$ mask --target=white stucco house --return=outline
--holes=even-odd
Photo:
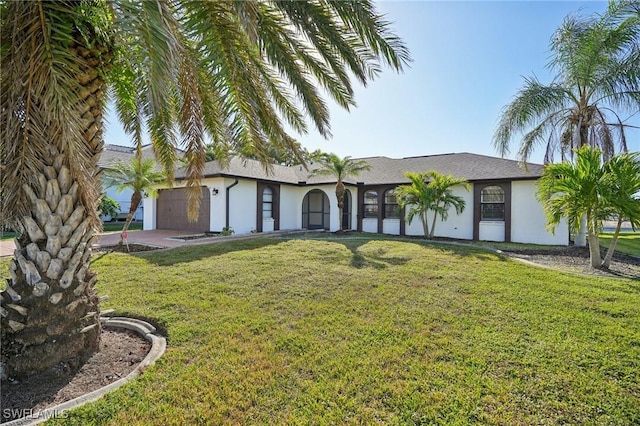
[[[176,182],[173,187],[160,189],[158,199],[144,198],[144,229],[190,230],[196,232],[220,232],[226,227],[233,229],[236,234],[282,230],[317,229],[337,231],[342,220],[343,228],[373,233],[400,235],[422,235],[422,227],[417,218],[410,224],[404,218],[404,212],[398,208],[393,192],[397,186],[409,183],[403,172],[424,172],[432,170],[466,179],[472,185],[469,192],[462,186],[454,188],[454,192],[465,199],[467,208],[460,216],[451,211],[447,221],[437,223],[435,236],[467,240],[485,240],[557,245],[567,245],[569,241],[568,227],[562,223],[552,235],[545,227],[546,220],[541,204],[535,199],[536,183],[542,173],[543,165],[529,163],[526,171],[516,161],[468,153],[447,154],[395,159],[384,157],[364,158],[373,168],[345,181],[347,193],[342,217],[338,217],[337,201],[334,193],[335,181],[328,177],[309,177],[309,171],[300,166],[286,166],[274,165],[268,174],[258,161],[233,158],[226,169],[214,161],[206,164],[202,186],[202,200],[199,218],[195,223],[187,220],[187,204],[184,183],[185,172],[183,168],[176,172]]]

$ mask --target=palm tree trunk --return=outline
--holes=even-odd
[[[123,227],[120,240],[119,245],[123,245],[123,235],[128,229],[135,215],[135,213],[138,208],[140,204],[142,199],[142,195],[140,191],[134,191],[131,198],[130,209]]]
[[[583,215],[580,221],[580,227],[578,232],[575,236],[574,241],[574,245],[580,247],[585,247],[587,244],[587,216]]]
[[[600,268],[602,265],[602,261],[600,252],[599,241],[598,236],[596,232],[596,227],[595,218],[593,218],[591,214],[587,213],[587,235],[589,244],[590,258],[590,263],[593,268]]]
[[[52,164],[46,167],[38,178],[40,185],[23,186],[33,205],[33,216],[23,218],[24,233],[16,240],[15,258],[11,260],[10,275],[6,290],[0,295],[2,306],[2,361],[4,373],[16,377],[43,370],[61,361],[70,360],[72,365],[78,366],[84,358],[98,349],[100,332],[98,298],[93,287],[97,277],[90,270],[91,241],[95,231],[91,226],[97,211],[88,211],[81,201],[78,192],[78,183],[72,178],[68,167],[63,164],[59,153]]]
[[[602,263],[602,267],[609,269],[610,265],[617,243],[621,227],[623,220],[622,216],[619,216],[618,219],[617,226],[604,259]]]
[[[105,84],[98,69],[105,69],[109,53],[96,47],[91,50],[72,44],[70,53],[78,56],[79,72],[77,79],[81,86],[77,109],[85,126],[79,141],[57,140],[60,136],[55,128],[64,124],[52,123],[50,134],[43,136],[46,140],[34,138],[33,142],[48,148],[49,156],[42,161],[42,168],[31,183],[23,185],[23,189],[31,204],[31,215],[23,217],[19,224],[22,233],[16,240],[15,256],[11,263],[6,289],[0,293],[1,337],[0,374],[12,377],[20,377],[46,369],[64,360],[72,369],[77,368],[99,348],[100,329],[99,316],[99,299],[95,291],[96,275],[90,270],[91,240],[101,224],[97,210],[100,191],[97,162],[103,147],[102,133]],[[76,160],[71,146],[79,147],[92,158],[80,168],[70,162]]]
[[[345,187],[342,181],[338,180],[335,190],[336,195],[338,204],[338,209],[339,231],[343,231],[342,215],[343,211],[344,203]]]
[[[433,219],[429,238],[432,239],[434,238],[434,235],[437,218],[438,215],[436,211],[434,211],[434,217]]]
[[[422,212],[421,214],[420,212],[420,217],[423,227],[424,236],[427,240],[428,239],[430,234],[429,233],[428,219],[426,213],[427,212]]]

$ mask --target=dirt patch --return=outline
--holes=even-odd
[[[157,247],[140,244],[128,244],[128,246],[124,244],[123,245],[107,246],[94,248],[93,251],[95,253],[110,253],[112,252],[129,253],[152,251],[162,249],[159,247]]]
[[[103,387],[128,375],[147,355],[151,347],[150,343],[138,334],[127,330],[121,330],[103,329],[100,346],[100,351],[95,354],[75,373],[70,371],[69,365],[63,362],[42,373],[31,376],[18,382],[2,381],[1,409],[0,421],[4,423],[23,416],[34,414],[39,411],[65,402]]]

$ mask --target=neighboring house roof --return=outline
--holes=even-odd
[[[103,150],[102,154],[98,162],[99,167],[104,169],[116,163],[121,162],[128,163],[135,155],[136,151],[134,147],[123,146],[110,144],[105,144]],[[145,159],[155,159],[155,154],[151,143],[146,145],[142,146],[142,157]],[[178,155],[182,156],[183,152],[178,149]]]
[[[415,172],[424,172],[435,170],[442,174],[448,174],[471,181],[492,180],[515,180],[538,179],[542,174],[544,165],[528,163],[526,171],[518,161],[469,153],[445,154],[395,159],[386,157],[373,157],[354,159],[355,160],[364,160],[372,166],[371,170],[361,172],[358,176],[345,179],[345,183],[355,184],[361,182],[365,185],[392,184],[403,184],[411,182],[403,174],[408,171]],[[309,164],[307,171],[303,166],[290,166],[272,165],[268,171],[259,161],[232,157],[227,168],[223,168],[216,160],[205,164],[204,177],[226,176],[257,179],[292,184],[312,184],[335,183],[335,179],[330,176],[309,176],[311,170],[317,168],[318,164]],[[186,178],[186,168],[181,168],[176,173],[177,180]]]

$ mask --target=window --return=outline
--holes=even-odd
[[[399,211],[397,202],[395,194],[393,189],[385,191],[384,200],[384,218],[399,218]]]
[[[481,220],[486,221],[505,221],[505,200],[503,188],[493,185],[495,186],[488,186],[483,188],[481,192]]]
[[[271,188],[267,187],[268,188],[264,188],[262,195],[262,218],[273,218],[273,192]]]
[[[376,191],[366,191],[364,195],[364,218],[373,217],[378,217],[378,195]]]

